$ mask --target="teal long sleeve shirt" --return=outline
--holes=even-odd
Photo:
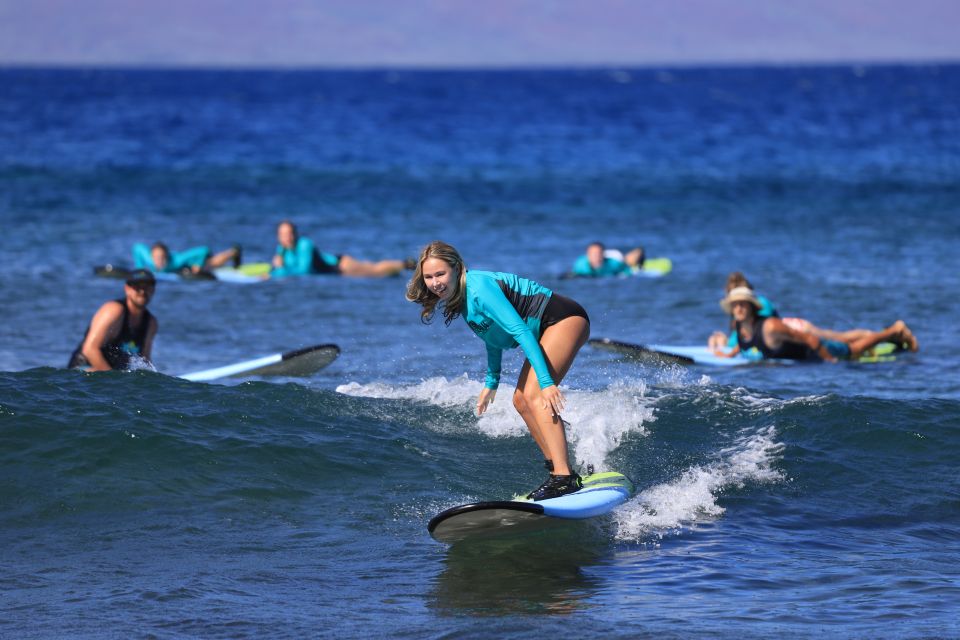
[[[186,267],[203,267],[212,252],[208,246],[198,246],[179,252],[170,252],[168,263],[162,271],[171,273],[176,272]],[[136,243],[133,247],[134,268],[145,269],[155,272],[159,272],[152,258],[151,247],[143,243]]]
[[[283,260],[283,266],[272,270],[271,277],[278,277],[308,275],[317,272],[314,265],[314,259],[315,255],[329,266],[335,267],[338,262],[337,256],[323,252],[318,252],[312,240],[305,237],[300,237],[293,249],[284,248],[281,244],[277,246],[276,255],[280,255]]]
[[[595,269],[591,266],[589,260],[586,255],[581,255],[574,263],[572,270],[573,274],[580,277],[598,277],[627,275],[631,273],[631,267],[624,262],[610,257],[605,257],[602,264],[599,268]]]
[[[553,291],[533,281],[507,273],[470,270],[466,274],[466,305],[463,316],[470,329],[485,342],[487,350],[487,369],[484,386],[495,390],[499,385],[503,350],[520,346],[534,370],[540,387],[544,388],[555,384],[550,373],[539,340],[541,332],[541,318]]]

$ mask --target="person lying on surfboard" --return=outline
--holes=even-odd
[[[789,326],[780,317],[760,317],[761,304],[753,290],[747,287],[737,287],[730,291],[721,303],[725,309],[729,309],[734,319],[738,338],[738,345],[729,353],[717,353],[717,355],[732,357],[740,353],[759,352],[764,358],[801,360],[816,359],[832,362],[839,360],[856,360],[866,351],[882,342],[892,342],[912,351],[918,351],[918,342],[907,325],[901,319],[881,331],[868,331],[856,338],[846,341],[823,338],[812,333],[799,331]]]
[[[270,277],[281,277],[317,274],[365,277],[382,277],[395,275],[406,269],[413,269],[412,260],[383,260],[375,262],[358,260],[346,254],[335,255],[317,250],[311,239],[299,235],[296,225],[287,219],[277,225],[277,238],[278,244],[272,262]]]
[[[106,302],[94,315],[80,344],[73,352],[67,368],[82,368],[89,371],[101,371],[129,368],[133,358],[138,357],[149,363],[154,338],[158,330],[158,320],[146,309],[154,293],[156,280],[151,271],[140,269],[130,273],[124,287],[125,298]]]
[[[587,246],[586,253],[578,258],[574,263],[571,273],[573,277],[598,277],[628,275],[635,270],[642,268],[645,256],[643,247],[637,247],[618,257],[611,256],[602,242],[593,242]]]
[[[823,339],[842,342],[850,342],[871,335],[871,331],[867,329],[852,329],[844,331],[836,331],[819,327],[804,318],[794,317],[785,317],[781,318],[775,305],[766,297],[757,293],[755,289],[742,272],[736,271],[729,274],[725,287],[725,295],[737,287],[745,287],[753,290],[760,305],[757,315],[761,317],[776,317],[781,319],[784,324],[802,333],[809,333]],[[728,355],[729,350],[737,348],[738,338],[734,318],[730,316],[730,331],[729,335],[719,331],[713,333],[708,340],[708,345],[715,355],[722,356]],[[720,300],[721,307],[730,315],[730,309],[724,306],[724,301]]]
[[[477,401],[477,414],[482,415],[493,401],[500,381],[503,350],[520,346],[527,358],[521,370],[513,396],[513,403],[545,458],[545,466],[551,475],[527,497],[533,501],[554,498],[578,491],[582,486],[581,477],[570,469],[563,419],[559,416],[566,402],[558,387],[590,333],[589,316],[579,304],[533,281],[509,273],[468,270],[457,250],[445,242],[435,241],[426,246],[421,253],[407,287],[406,299],[422,306],[421,321],[428,325],[439,305],[447,326],[460,315],[486,345],[487,367],[484,387]]]
[[[239,267],[242,259],[241,248],[237,245],[213,255],[210,248],[206,246],[198,246],[179,252],[171,252],[166,244],[159,241],[150,246],[143,243],[136,243],[133,247],[134,269],[146,269],[156,273],[174,273],[186,270],[195,273],[202,271],[207,271],[225,266],[230,261],[234,267]]]

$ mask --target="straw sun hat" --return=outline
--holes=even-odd
[[[731,313],[732,303],[740,301],[748,302],[753,305],[756,309],[760,309],[761,305],[753,290],[748,287],[740,286],[733,289],[729,292],[725,298],[720,301],[720,305],[726,314]]]

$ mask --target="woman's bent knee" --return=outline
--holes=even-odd
[[[526,399],[521,391],[518,388],[513,395],[513,405],[518,412],[522,415],[527,411],[528,404]]]

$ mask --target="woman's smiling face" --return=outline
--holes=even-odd
[[[453,291],[455,279],[459,277],[454,268],[447,262],[439,258],[428,258],[422,262],[421,269],[425,286],[442,300],[445,301],[449,298]]]

